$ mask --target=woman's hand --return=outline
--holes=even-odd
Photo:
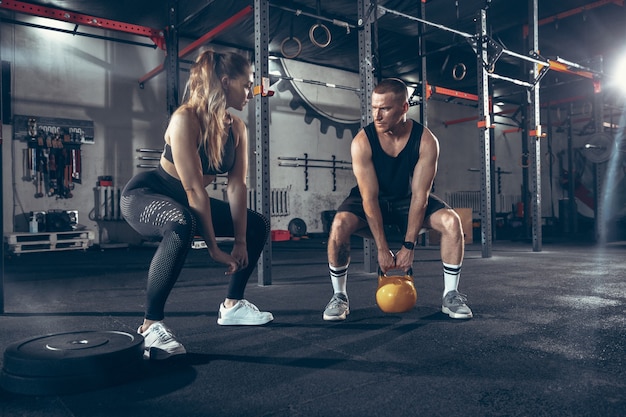
[[[227,253],[223,251],[216,246],[215,248],[209,249],[209,253],[212,259],[220,263],[227,265],[228,268],[224,275],[230,275],[236,272],[239,268],[238,261],[234,257]]]
[[[248,256],[247,247],[246,243],[242,242],[235,242],[233,248],[231,252],[231,256],[238,262],[239,269],[245,269],[248,265]]]

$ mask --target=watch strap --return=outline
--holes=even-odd
[[[404,241],[402,244],[402,246],[410,250],[414,249],[415,245],[413,242],[408,241]]]

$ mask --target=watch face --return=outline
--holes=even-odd
[[[404,243],[403,241],[403,246],[408,249],[414,249],[414,244],[413,242],[405,241]]]

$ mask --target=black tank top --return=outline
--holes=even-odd
[[[223,157],[220,166],[216,169],[210,167],[208,156],[203,145],[199,147],[198,151],[201,162],[203,175],[214,175],[227,173],[233,168],[235,161],[235,140],[232,131],[232,124],[229,128],[228,137],[225,145]],[[172,151],[170,145],[166,143],[164,149],[164,158],[173,163]]]
[[[419,150],[424,126],[416,121],[412,120],[413,124],[409,138],[403,150],[395,157],[389,156],[382,148],[373,122],[364,128],[372,150],[372,159],[379,186],[379,198],[392,200],[406,198],[411,194],[411,182],[414,170],[419,158]]]

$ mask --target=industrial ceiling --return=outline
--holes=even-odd
[[[476,55],[467,39],[457,33],[476,34],[476,16],[481,9],[487,10],[489,36],[506,50],[527,55],[529,50],[525,29],[529,21],[529,0],[427,0],[424,5],[426,20],[444,28],[427,25],[423,36],[426,52],[427,82],[432,85],[476,94],[477,74]],[[623,0],[538,0],[539,26],[538,37],[541,56],[550,59],[563,59],[603,73],[625,52],[626,28],[626,13]],[[270,0],[270,55],[283,56],[290,41],[295,37],[301,42],[301,51],[292,59],[355,72],[359,70],[357,1],[353,0]],[[175,3],[177,10],[177,27],[179,38],[187,43],[198,39],[254,2],[247,0],[191,0],[174,2],[170,0],[102,0],[46,0],[25,3],[59,9],[160,30],[167,26],[170,16],[168,6]],[[419,53],[419,22],[377,8],[374,50],[376,73],[379,77],[397,76],[408,82],[420,82],[421,59]],[[213,43],[254,51],[254,20],[250,15],[211,38]],[[523,61],[504,55],[495,65],[495,72],[519,79],[529,79]],[[379,0],[378,6],[419,18],[421,3],[417,0]],[[573,83],[588,89],[588,82],[575,75],[549,72],[541,81],[542,88]],[[0,8],[3,23],[23,21],[24,13]],[[494,88],[510,94],[511,87],[494,80]],[[313,32],[313,41],[310,37],[311,28],[319,22],[326,27],[330,36],[320,29]],[[329,41],[326,47],[319,46]]]

